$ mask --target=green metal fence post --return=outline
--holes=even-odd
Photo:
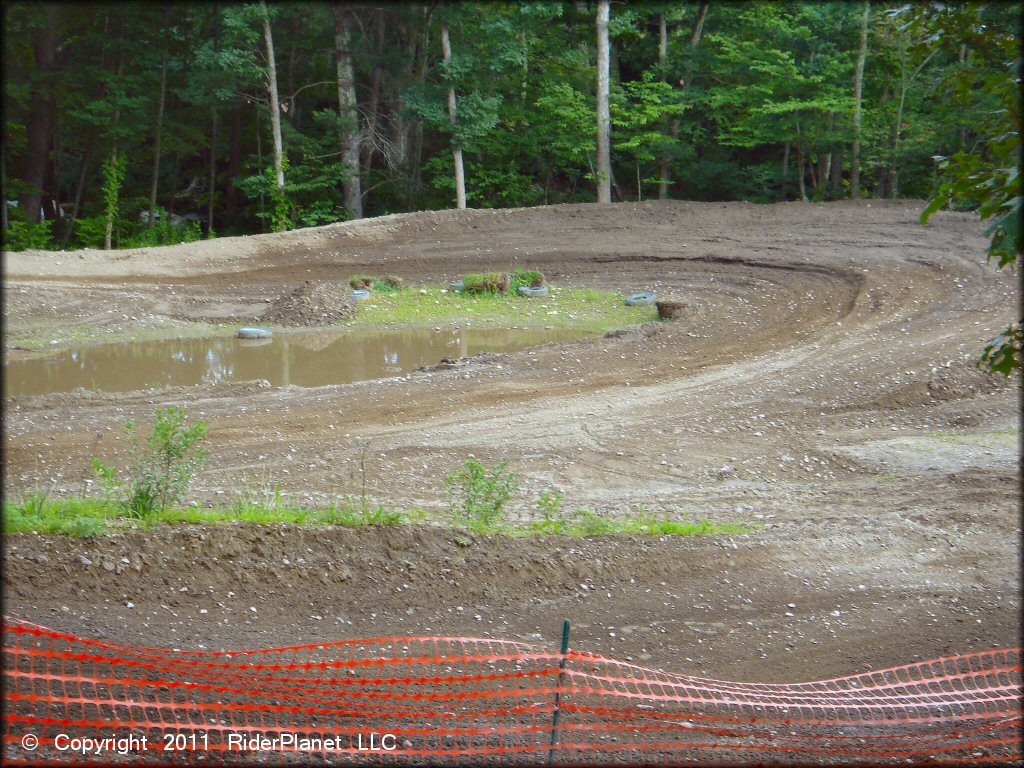
[[[559,669],[559,676],[555,696],[551,740],[551,746],[549,751],[548,764],[553,764],[556,746],[558,738],[558,726],[560,715],[560,695],[564,677],[567,658],[568,639],[570,628],[570,622],[565,620],[563,626],[561,649],[561,659]]]

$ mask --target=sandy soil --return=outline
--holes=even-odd
[[[204,503],[274,486],[312,504],[360,490],[362,453],[370,496],[391,506],[420,506],[443,515],[446,497],[441,477],[472,455],[490,464],[506,459],[525,487],[515,514],[526,514],[541,489],[563,491],[565,505],[611,514],[627,506],[763,526],[745,536],[515,540],[472,538],[439,527],[359,531],[250,526],[184,527],[82,541],[26,535],[5,536],[5,612],[22,619],[121,642],[190,648],[260,647],[392,634],[489,636],[556,645],[563,618],[573,622],[572,646],[682,673],[755,681],[806,681],[967,651],[1020,645],[1020,403],[1014,383],[985,376],[972,366],[985,341],[1019,314],[1016,278],[987,264],[976,216],[938,213],[922,228],[919,201],[764,206],[673,202],[410,214],[275,235],[226,239],[148,251],[8,254],[3,268],[7,332],[45,322],[60,349],[87,328],[115,338],[140,324],[157,332],[179,323],[251,318],[304,280],[343,280],[356,272],[394,273],[412,282],[444,284],[469,270],[537,265],[556,284],[658,292],[687,302],[686,314],[650,335],[639,332],[463,362],[454,368],[344,386],[269,389],[255,383],[109,395],[88,392],[4,400],[4,487],[9,499],[35,486],[82,494],[92,457],[124,457],[122,422],[151,418],[154,406],[183,405],[209,422],[211,458],[193,488]]]

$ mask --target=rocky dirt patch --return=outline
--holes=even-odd
[[[432,523],[447,521],[445,476],[472,456],[490,466],[507,460],[523,486],[509,514],[529,517],[541,490],[562,492],[564,507],[615,515],[638,505],[660,514],[757,525],[750,535],[661,541],[638,537],[579,540],[470,539],[432,526],[396,532],[228,526],[213,531],[182,528],[76,542],[28,535],[5,538],[5,610],[18,618],[117,641],[177,647],[261,647],[393,634],[493,636],[555,645],[563,618],[574,623],[573,646],[683,673],[747,680],[796,681],[846,674],[938,656],[1020,644],[1019,382],[987,377],[972,365],[986,342],[1018,314],[1019,284],[987,263],[977,217],[939,212],[922,228],[919,202],[757,205],[666,202],[493,211],[431,212],[224,243],[217,241],[132,254],[130,259],[6,254],[5,274],[18,278],[5,311],[5,331],[30,323],[87,327],[93,297],[103,298],[103,320],[114,332],[147,317],[155,324],[195,299],[211,317],[306,289],[314,299],[291,317],[314,326],[347,299],[346,275],[392,273],[441,286],[470,272],[539,268],[553,283],[686,298],[683,317],[598,338],[513,353],[492,361],[458,360],[400,377],[341,386],[178,390],[5,402],[4,486],[9,498],[36,487],[56,495],[82,493],[92,457],[125,465],[124,420],[150,423],[155,406],[180,405],[209,423],[210,461],[193,483],[197,502],[223,505],[256,478],[303,504],[321,504],[366,490],[372,502],[427,509]]]
[[[355,312],[350,286],[339,283],[320,283],[306,280],[301,286],[275,300],[260,319],[263,323],[287,326],[312,327],[321,327],[335,325],[354,316]]]

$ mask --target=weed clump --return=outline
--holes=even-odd
[[[194,473],[206,460],[207,452],[199,443],[206,435],[206,423],[200,419],[190,426],[186,426],[186,414],[183,408],[156,409],[155,422],[144,442],[140,442],[136,434],[134,421],[128,420],[125,425],[133,455],[131,468],[127,478],[121,479],[113,467],[107,466],[97,459],[93,459],[93,468],[105,494],[123,508],[131,518],[147,519],[166,510],[168,506],[182,501]]]
[[[540,271],[521,268],[517,268],[512,274],[510,280],[510,290],[517,291],[519,287],[539,288],[546,284],[545,277]]]
[[[480,533],[493,532],[501,522],[504,504],[519,490],[518,477],[507,469],[507,462],[502,462],[489,470],[477,459],[468,459],[464,464],[464,469],[446,475],[445,483],[449,490],[449,504],[456,525]]]
[[[372,289],[376,281],[374,277],[369,275],[355,275],[350,277],[349,283],[352,288],[358,290],[368,290]]]
[[[510,290],[511,282],[508,273],[498,272],[490,272],[486,273],[469,273],[464,278],[462,291],[467,294],[480,293],[488,293],[505,294]]]

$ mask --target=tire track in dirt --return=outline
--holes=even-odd
[[[807,679],[806,671],[841,674],[955,652],[1019,644],[1019,402],[1010,384],[986,378],[971,366],[982,344],[1017,311],[1016,282],[987,265],[977,220],[965,214],[936,214],[927,228],[916,223],[921,203],[752,206],[674,203],[413,214],[248,240],[238,249],[167,249],[111,263],[96,253],[55,266],[30,255],[5,268],[23,277],[27,307],[44,289],[58,308],[105,281],[104,292],[126,307],[166,302],[166,285],[203,306],[255,304],[303,279],[342,279],[366,266],[437,284],[470,270],[535,265],[559,282],[619,290],[648,289],[687,300],[687,314],[655,334],[633,333],[494,357],[402,379],[302,390],[252,386],[8,401],[5,416],[5,489],[14,493],[53,478],[75,490],[92,455],[124,456],[117,433],[126,417],[144,421],[158,405],[181,404],[210,424],[211,462],[195,483],[201,500],[224,502],[242,483],[268,481],[315,503],[359,491],[362,440],[370,499],[396,506],[419,504],[445,520],[444,476],[471,454],[490,464],[507,459],[525,487],[510,514],[528,515],[539,490],[562,490],[567,510],[581,505],[608,514],[641,502],[656,511],[762,526],[749,535],[687,539],[461,539],[443,528],[359,532],[239,526],[205,531],[185,527],[83,543],[15,536],[17,566],[4,569],[10,610],[43,624],[138,642],[238,647],[329,640],[394,631],[554,640],[563,618],[571,617],[582,648],[645,659],[665,668],[739,679]],[[84,567],[77,556],[112,560],[116,577]],[[115,572],[121,557],[144,563],[141,576]]]

